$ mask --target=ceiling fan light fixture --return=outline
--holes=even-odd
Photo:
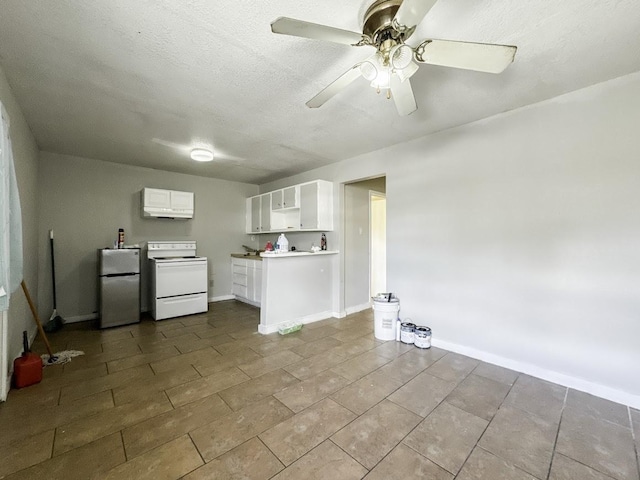
[[[389,55],[390,61],[393,68],[397,70],[403,70],[411,64],[413,60],[413,49],[408,45],[404,44],[400,44],[395,46],[390,50]]]
[[[361,74],[367,81],[371,82],[375,80],[378,75],[378,70],[376,66],[372,61],[366,60],[359,65],[359,69]]]
[[[213,160],[214,156],[213,152],[210,150],[202,148],[193,148],[191,152],[190,156],[192,160],[200,162],[208,162]]]
[[[418,66],[415,62],[411,62],[408,66],[403,69],[400,70],[395,68],[394,73],[401,79],[399,80],[404,81],[408,79],[414,74],[418,71]]]

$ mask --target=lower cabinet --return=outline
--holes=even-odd
[[[232,294],[240,301],[259,307],[261,303],[262,275],[262,261],[250,259],[232,257]]]

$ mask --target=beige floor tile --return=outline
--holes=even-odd
[[[192,381],[201,378],[198,372],[192,366],[188,365],[170,371],[147,377],[137,382],[133,382],[113,389],[113,397],[116,405],[122,405],[128,403],[155,399],[163,391]]]
[[[340,355],[333,352],[328,352],[323,354],[319,354],[300,361],[286,367],[284,369],[300,380],[304,380],[338,365],[348,358],[344,355]]]
[[[304,358],[288,350],[286,350],[247,363],[238,365],[241,370],[248,375],[253,378],[260,376],[271,371],[279,369],[298,362]]]
[[[228,370],[216,373],[209,376],[200,378],[166,390],[166,393],[174,407],[177,407],[203,398],[235,385],[242,383],[250,378],[238,369],[234,367]]]
[[[218,395],[214,394],[203,399],[164,413],[124,429],[122,433],[126,452],[129,459],[133,458],[143,453],[181,436],[228,414],[231,410]]]
[[[556,448],[556,452],[575,460],[619,480],[638,480],[638,464],[631,430],[627,428],[588,415],[565,411],[562,417]]]
[[[373,330],[373,320],[370,326],[365,327],[360,325],[356,326],[346,329],[342,329],[338,332],[329,337],[338,340],[342,342],[349,342],[364,336],[372,332]]]
[[[427,369],[429,374],[440,378],[447,381],[458,382],[462,381],[466,376],[478,366],[479,361],[470,358],[456,353],[448,353]]]
[[[32,466],[49,459],[51,456],[55,430],[50,430],[19,440],[12,444],[4,445],[0,450],[0,478],[4,478],[7,475]]]
[[[373,351],[392,360],[397,357],[414,349],[415,349],[415,346],[402,343],[403,342],[391,341],[387,341],[375,347]],[[431,350],[438,351],[433,346]]]
[[[140,403],[131,403],[105,410],[90,417],[85,418],[57,427],[54,447],[54,456],[56,456],[110,434],[121,430],[126,427],[171,410],[172,406],[165,396],[158,396],[157,400]]]
[[[174,346],[170,345],[151,353],[142,353],[111,361],[107,363],[109,373],[112,373],[130,368],[140,365],[143,365],[164,359],[178,356],[180,353]]]
[[[372,470],[365,478],[365,480],[415,479],[436,480],[453,480],[453,475],[429,460],[403,444],[400,444]]]
[[[384,400],[331,437],[331,440],[339,446],[366,468],[371,469],[383,458],[417,425],[422,421],[421,417],[387,400]]]
[[[484,419],[490,421],[498,410],[504,399],[509,392],[510,386],[474,374],[470,374],[447,396],[446,401],[451,404],[459,408]]]
[[[238,410],[269,396],[273,395],[294,384],[299,383],[299,380],[283,370],[279,369],[247,381],[219,392],[220,397],[234,410]]]
[[[238,340],[234,340],[231,336],[232,340],[230,342],[226,343],[219,344],[215,346],[216,351],[223,355],[228,355],[245,348],[249,348],[258,345],[271,343],[271,340],[266,338],[262,335],[260,335]]]
[[[331,398],[346,408],[359,415],[363,413],[399,388],[403,384],[400,380],[393,378],[381,371],[377,370],[337,392],[332,395]]]
[[[568,388],[523,374],[518,377],[503,404],[512,406],[536,415],[546,420],[557,424],[559,422]]]
[[[110,391],[105,391],[62,405],[42,408],[35,412],[29,409],[18,414],[7,415],[0,423],[0,444],[11,443],[29,436],[46,431],[76,420],[92,416],[100,412],[111,409],[114,405],[112,396]]]
[[[549,477],[549,480],[615,480],[614,478],[599,472],[576,461],[557,453],[554,456]]]
[[[287,336],[282,337],[284,338],[278,339],[273,338],[270,342],[251,346],[251,349],[263,356],[271,355],[280,351],[292,349],[294,347],[298,347],[307,343],[298,338]]]
[[[61,391],[60,402],[62,404],[84,397],[125,385],[141,381],[154,375],[148,364],[136,367],[132,368],[72,385],[62,387]]]
[[[311,329],[307,329],[303,328],[300,332],[296,333],[296,336],[306,342],[312,342],[319,339],[333,335],[341,331],[332,326],[328,325],[324,325],[319,327]]]
[[[346,361],[331,369],[334,372],[352,381],[355,381],[385,365],[391,361],[388,357],[383,356],[374,351],[368,351]]]
[[[356,417],[353,413],[329,399],[324,399],[311,407],[280,423],[261,434],[260,438],[279,459],[283,463],[288,466],[303,455],[317,446]]]
[[[326,371],[304,381],[292,385],[273,395],[280,401],[293,411],[297,413],[349,384],[350,381],[339,375],[330,371]]]
[[[599,419],[608,421],[629,429],[630,423],[628,410],[627,406],[572,389],[569,388],[566,401],[565,412],[574,412],[578,414],[586,414]]]
[[[192,364],[195,368],[202,367],[216,363],[220,356],[218,352],[211,347],[199,350],[151,363],[151,367],[156,374],[167,372],[181,367],[185,367]]]
[[[242,364],[248,363],[261,358],[261,356],[249,348],[244,347],[216,358],[216,361],[206,365],[196,365],[195,367],[202,376],[208,376],[215,373],[220,372],[239,365]]]
[[[442,403],[407,436],[403,442],[432,461],[453,474],[457,474],[487,426],[487,421],[450,405],[446,403]]]
[[[431,349],[422,349],[414,348],[406,353],[401,355],[379,369],[392,378],[396,378],[403,383],[407,382],[440,359],[439,353]]]
[[[273,426],[278,424],[294,414],[280,402],[272,397],[268,397],[263,400],[230,414],[191,432],[191,436],[203,458],[208,462],[232,449]]]
[[[277,475],[271,480],[324,480],[328,479],[351,480],[359,480],[367,473],[366,469],[328,439],[300,458]]]
[[[140,347],[136,344],[133,344],[125,348],[110,352],[93,354],[87,354],[78,357],[74,357],[71,361],[63,366],[65,373],[69,373],[75,370],[81,370],[108,362],[124,358],[141,353]]]
[[[337,346],[326,352],[327,355],[342,357],[347,360],[373,349],[380,345],[382,342],[378,340],[374,339],[372,335],[367,335],[355,340],[343,343],[343,345]]]
[[[537,480],[536,478],[502,459],[486,451],[479,447],[476,447],[455,480]],[[577,478],[574,480],[583,480]]]
[[[234,479],[251,480],[268,480],[281,471],[284,467],[259,439],[254,438],[220,456],[184,477],[184,480],[230,480]]]
[[[474,374],[508,385],[513,385],[520,374],[518,372],[502,367],[483,362],[480,363],[473,371]]]
[[[632,408],[629,409],[631,418],[633,431],[636,444],[636,451],[638,458],[638,463],[640,467],[640,411]]]
[[[103,480],[122,480],[126,479],[147,480],[175,480],[180,478],[199,467],[204,463],[188,435],[178,438],[112,469],[93,478]]]
[[[35,480],[39,479],[54,480],[87,480],[125,462],[126,459],[119,432],[107,437],[102,438],[92,443],[58,456],[6,477],[6,480]]]
[[[308,342],[296,347],[290,348],[291,351],[305,358],[324,353],[328,350],[343,344],[341,341],[331,337],[325,337],[318,340]]]
[[[545,478],[548,473],[557,432],[557,424],[522,410],[503,405],[495,416],[479,443],[482,448],[506,460],[517,467],[539,478]]]
[[[433,376],[425,371],[420,374],[397,390],[387,398],[395,403],[423,417],[429,415],[456,387],[456,382],[449,382]]]

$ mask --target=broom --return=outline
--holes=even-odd
[[[53,230],[49,230],[50,242],[51,263],[52,269],[52,279],[53,301],[53,311],[49,320],[44,326],[44,331],[51,333],[57,331],[62,328],[64,322],[61,316],[57,312],[57,298],[56,291],[55,270],[54,249]]]
[[[74,357],[79,356],[84,354],[84,352],[75,350],[68,350],[53,354],[48,340],[27,288],[23,279],[21,282],[21,286],[37,325],[40,334],[42,338],[48,353],[41,355],[44,365],[63,364],[69,362]]]

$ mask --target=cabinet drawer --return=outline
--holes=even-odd
[[[233,284],[247,286],[247,275],[245,274],[240,274],[234,273],[233,276]]]
[[[247,289],[246,285],[241,285],[233,283],[233,294],[240,297],[247,298]]]
[[[232,272],[234,275],[237,274],[242,274],[246,275],[247,273],[247,266],[245,265],[235,265],[234,263],[233,267]]]

